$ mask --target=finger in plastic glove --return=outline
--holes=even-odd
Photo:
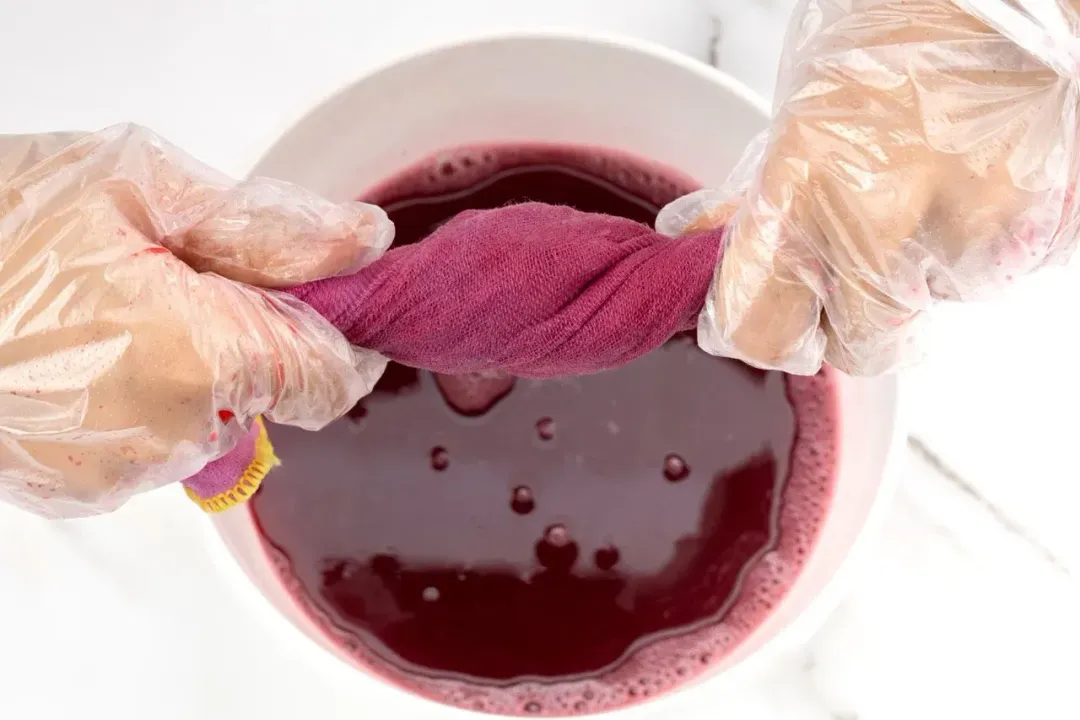
[[[77,132],[56,132],[33,135],[0,135],[0,186],[21,175],[42,161],[74,143],[88,134]]]
[[[335,204],[291,184],[266,178],[254,178],[222,193],[218,205],[210,216],[183,234],[164,238],[163,244],[197,270],[215,272],[229,278],[262,287],[287,287],[323,278],[351,274],[378,257],[393,240],[393,226],[383,209],[363,203]]]
[[[800,230],[790,227],[778,228],[791,220],[766,203],[752,204],[760,191],[753,188],[747,196],[734,198],[722,191],[700,191],[674,202],[662,211],[657,225],[665,231],[683,232],[727,225],[723,261],[719,267],[698,327],[698,342],[703,349],[713,354],[736,358],[758,367],[781,368],[790,372],[817,372],[824,349],[825,337],[819,326],[822,304],[811,288],[821,283],[813,278],[809,284],[800,277],[821,266],[812,257],[799,260],[795,254],[804,254]],[[768,186],[773,190],[785,188],[781,182]],[[786,171],[781,163],[777,172]]]

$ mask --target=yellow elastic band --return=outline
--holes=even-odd
[[[269,471],[280,464],[280,460],[275,454],[264,424],[261,418],[256,418],[255,422],[258,427],[258,434],[255,443],[255,456],[234,486],[228,490],[208,498],[201,498],[189,488],[185,488],[187,495],[207,513],[221,512],[243,503],[249,499],[259,487]]]

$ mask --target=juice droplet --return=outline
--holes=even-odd
[[[682,480],[689,476],[690,470],[684,459],[675,453],[666,455],[664,462],[664,476],[670,482],[677,482]]]
[[[441,447],[434,447],[431,452],[431,465],[433,469],[440,472],[446,470],[449,464],[449,456],[447,450]]]
[[[516,379],[510,376],[499,374],[482,374],[474,373],[462,375],[435,375],[436,385],[443,399],[452,410],[465,417],[479,417],[490,411],[512,391]]]
[[[608,546],[597,550],[594,555],[594,563],[598,569],[605,571],[610,570],[616,566],[620,558],[619,550],[613,546]]]
[[[556,427],[555,422],[551,417],[545,417],[536,422],[536,426],[537,436],[543,441],[549,441],[553,439],[555,435],[555,431]]]
[[[526,486],[518,486],[513,491],[511,505],[512,510],[516,513],[521,515],[525,515],[531,512],[535,507],[535,500],[532,492],[530,488]]]
[[[541,708],[540,704],[536,702],[530,702],[524,705],[524,711],[531,714],[535,714],[540,712]]]

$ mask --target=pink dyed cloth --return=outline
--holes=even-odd
[[[256,453],[256,441],[259,435],[259,427],[254,422],[250,429],[230,452],[217,460],[208,463],[199,473],[184,481],[184,485],[202,499],[208,499],[233,488],[251,463]]]
[[[398,362],[446,374],[501,370],[516,376],[540,378],[586,374],[620,366],[660,346],[676,332],[694,328],[711,281],[720,247],[721,232],[715,231],[672,239],[630,220],[530,202],[496,210],[463,212],[420,243],[395,249],[354,275],[303,285],[289,291],[328,318],[355,345],[375,350]]]
[[[659,347],[675,333],[694,328],[708,291],[720,252],[722,231],[712,230],[671,239],[630,220],[535,202],[492,210],[463,212],[420,243],[397,248],[354,275],[306,284],[288,291],[331,321],[354,345],[375,350],[397,362],[449,375],[496,371],[522,377],[541,378],[588,374],[621,366]],[[202,497],[222,491],[219,472],[209,483],[206,469],[187,484]]]

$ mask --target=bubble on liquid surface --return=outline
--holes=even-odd
[[[670,482],[679,482],[689,476],[690,472],[689,467],[683,458],[677,454],[671,453],[666,456],[664,460],[664,476]]]
[[[425,602],[434,602],[438,601],[440,594],[439,590],[435,587],[426,587],[422,593],[422,597]]]
[[[557,524],[548,527],[545,532],[544,541],[555,547],[563,547],[570,543],[570,538],[569,532],[564,525]]]
[[[613,546],[607,546],[597,550],[594,555],[594,563],[597,568],[601,570],[606,571],[613,569],[619,562],[620,556],[618,549]]]
[[[535,507],[535,499],[532,490],[526,486],[518,486],[512,491],[511,507],[514,512],[521,515],[529,514]]]
[[[550,441],[555,438],[556,425],[554,420],[549,417],[544,417],[537,421],[536,426],[536,431],[539,438],[543,441]]]
[[[563,524],[556,524],[547,527],[542,539],[536,543],[535,552],[537,560],[546,570],[554,572],[567,572],[575,563],[579,553],[578,545],[573,541],[568,529]]]
[[[369,563],[370,569],[377,577],[386,578],[392,578],[400,574],[401,570],[401,565],[397,558],[389,554],[381,553],[372,557]]]

